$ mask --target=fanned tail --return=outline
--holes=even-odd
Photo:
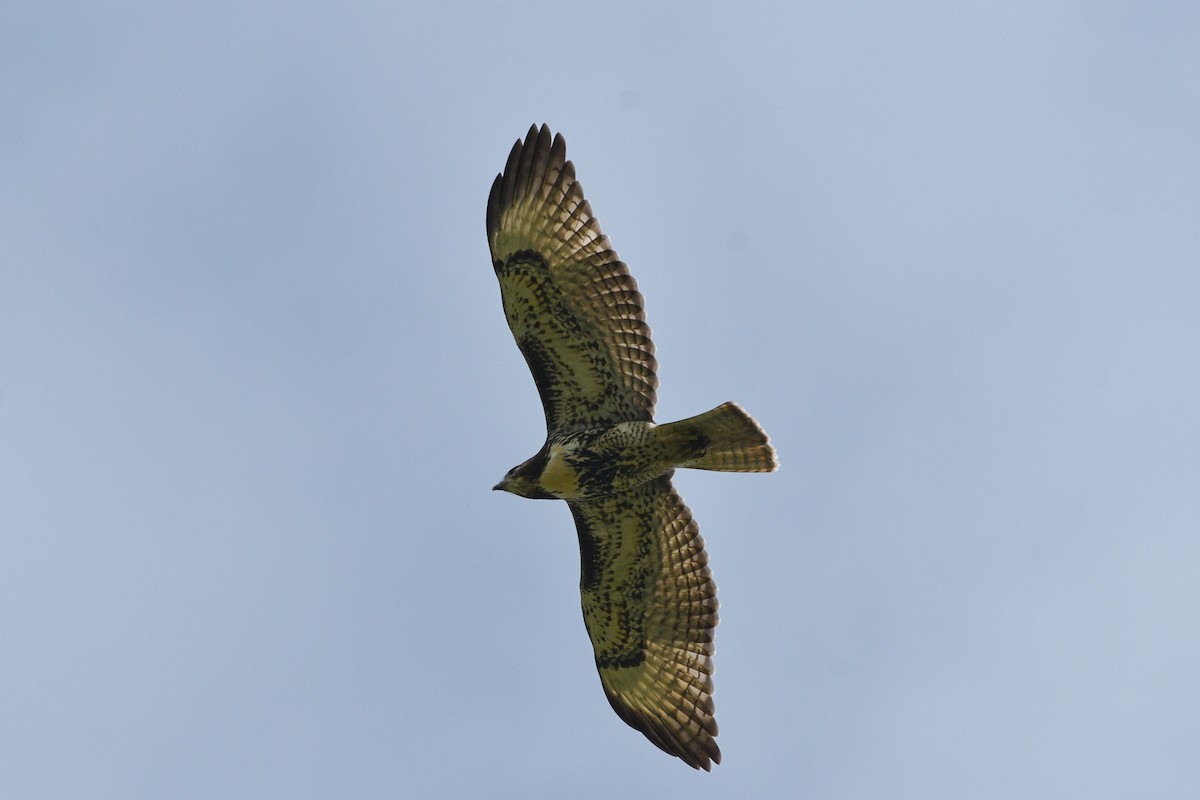
[[[778,468],[776,453],[764,431],[748,413],[735,403],[728,402],[698,416],[659,426],[656,432],[672,453],[677,467],[736,472],[771,472]]]

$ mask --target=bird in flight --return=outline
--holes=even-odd
[[[566,500],[575,521],[581,554],[582,613],[605,695],[618,715],[658,747],[695,768],[707,770],[720,761],[712,697],[713,630],[718,621],[716,592],[698,526],[670,481],[677,467],[736,472],[771,472],[777,468],[776,454],[762,428],[738,405],[728,402],[695,417],[657,426],[653,420],[657,383],[654,349],[636,282],[603,235],[565,153],[564,138],[536,125],[512,147],[504,171],[495,178],[488,200],[485,228],[509,327],[531,371],[545,411],[547,440],[535,455],[509,471],[495,488],[525,497]]]

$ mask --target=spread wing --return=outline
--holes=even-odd
[[[712,697],[713,628],[717,625],[717,598],[701,536],[688,508],[672,487],[669,474],[632,490],[595,501],[569,503],[576,522],[581,552],[581,586],[584,621],[595,651],[595,660],[606,696],[617,714],[656,745],[694,767],[708,770],[720,760]]]
[[[503,173],[497,176],[490,193],[487,212],[487,231],[493,264],[500,283],[507,321],[532,373],[542,401],[550,436],[618,422],[652,420],[657,384],[654,350],[637,284],[603,235],[565,154],[565,140],[544,127],[532,126],[524,142],[515,143]]]

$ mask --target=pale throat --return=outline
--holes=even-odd
[[[569,465],[564,457],[565,448],[560,444],[555,444],[550,446],[546,465],[539,480],[540,487],[550,493],[560,496],[575,496],[578,492],[578,476],[576,470]]]

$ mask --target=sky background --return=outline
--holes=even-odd
[[[1200,18],[1195,2],[753,3],[707,12],[692,4],[401,3],[7,3],[0,13],[0,796],[8,798],[854,798],[1192,797],[1200,783]],[[536,121],[563,133],[594,211],[643,289],[661,363],[659,420],[678,419],[736,399],[773,435],[783,466],[774,476],[679,473],[677,484],[701,524],[721,595],[715,696],[725,763],[705,775],[661,753],[613,715],[600,689],[579,611],[577,543],[567,507],[491,492],[492,484],[540,447],[545,429],[534,385],[506,327],[483,233],[487,191],[513,143]]]

